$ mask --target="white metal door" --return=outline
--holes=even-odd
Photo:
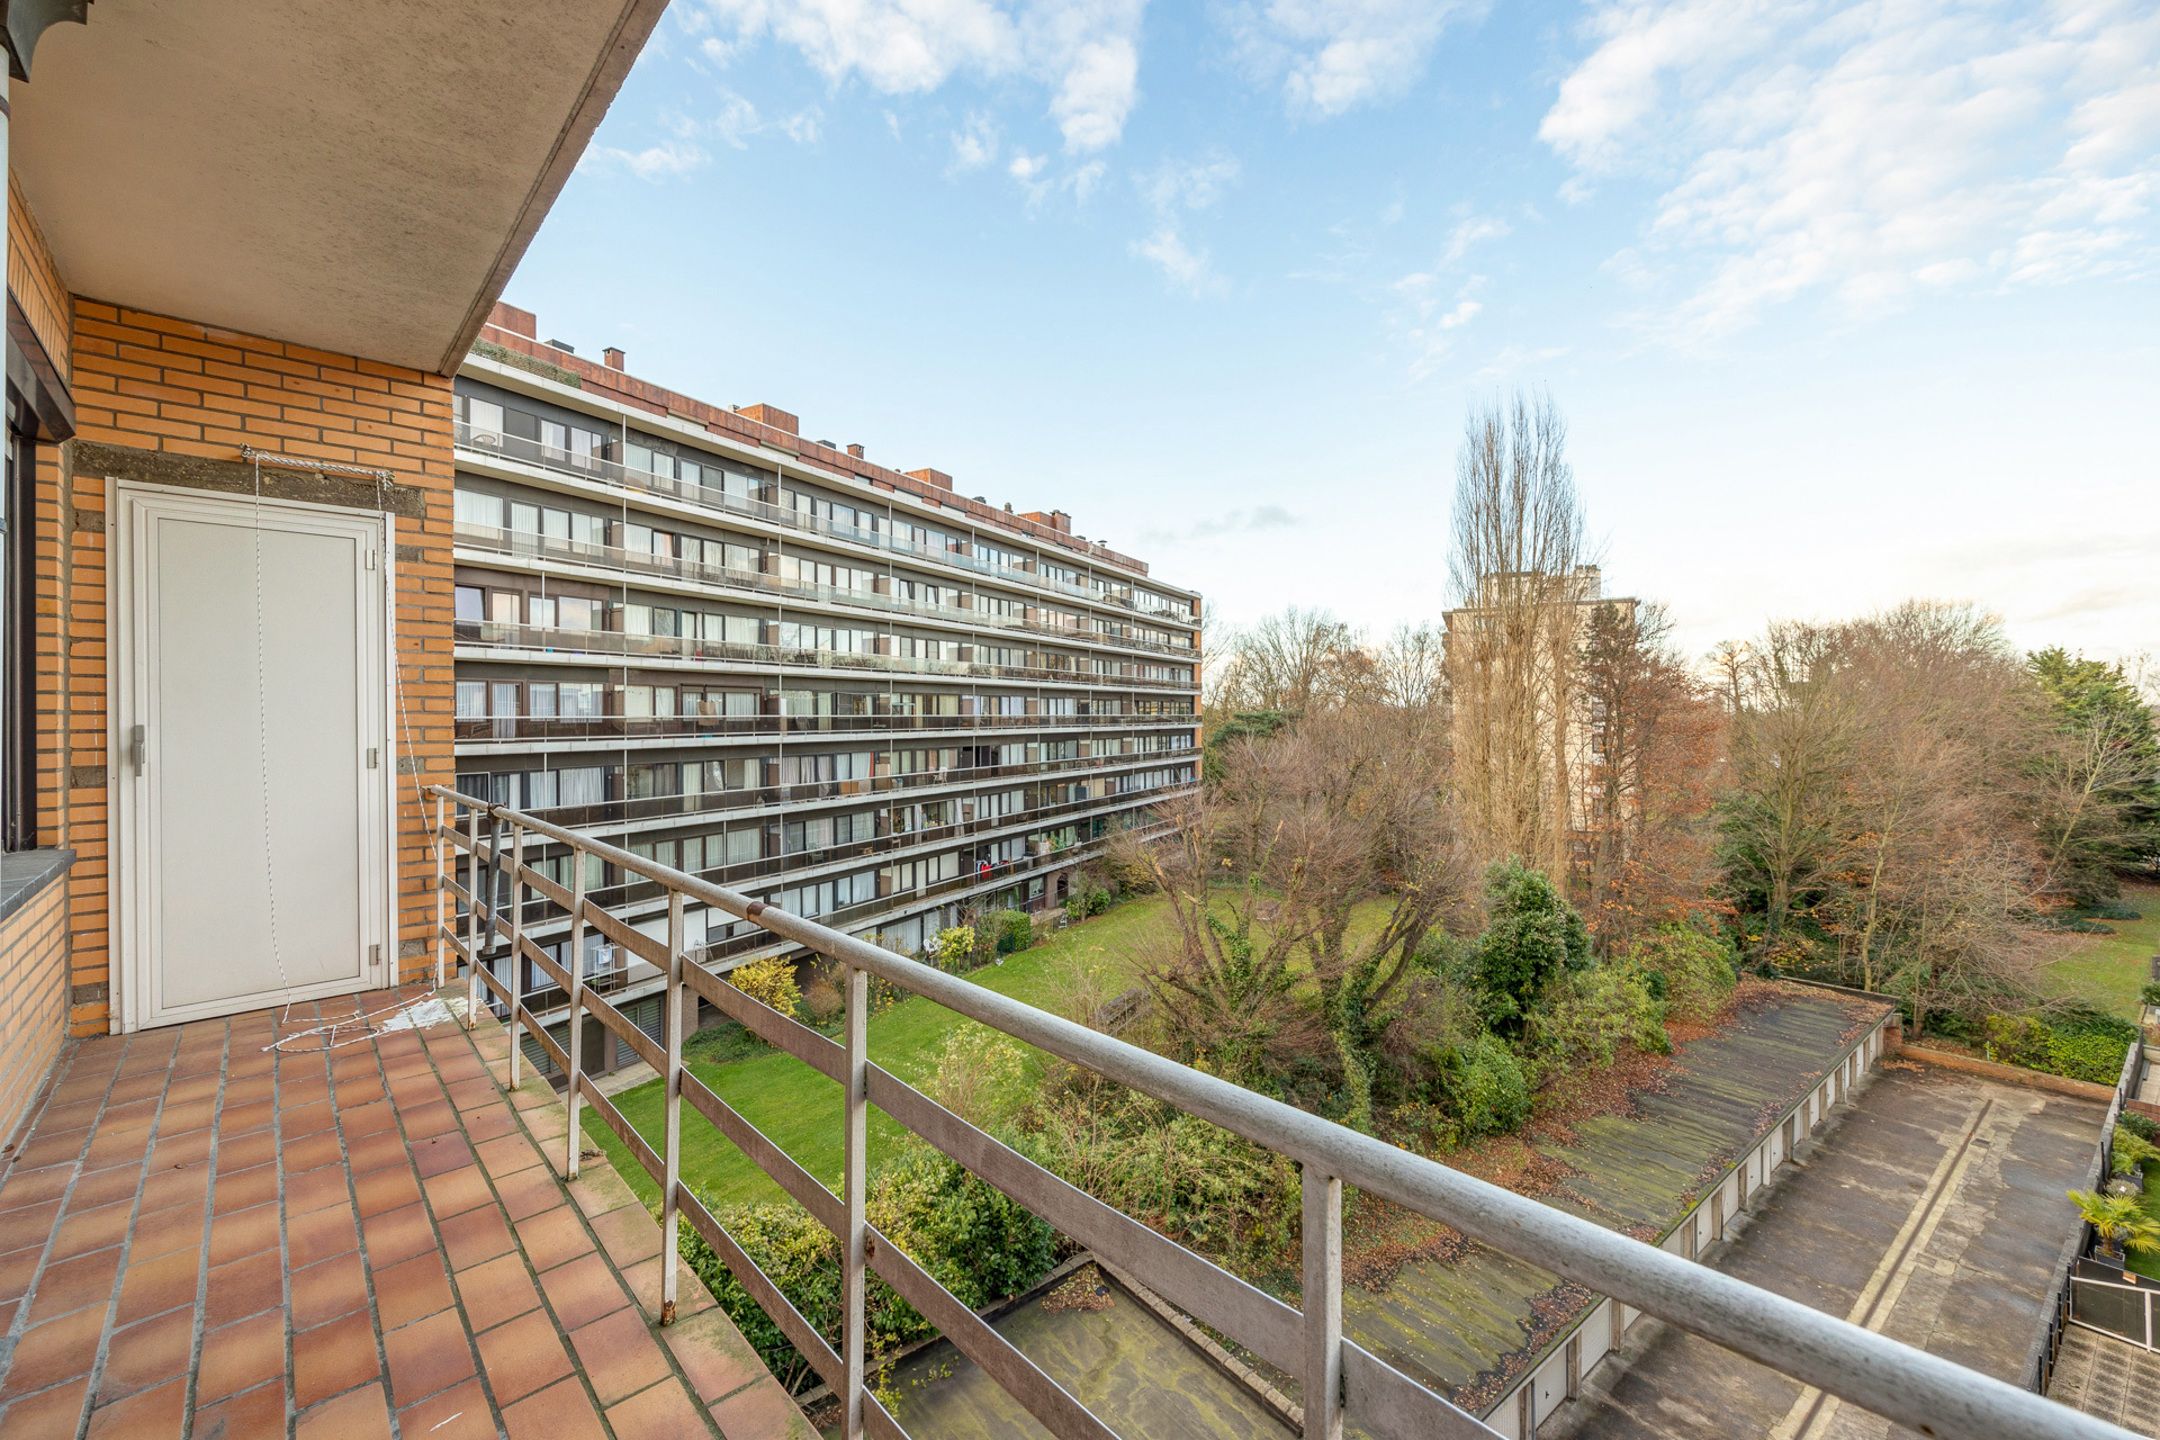
[[[382,518],[326,507],[125,484],[115,489],[113,577],[115,960],[122,1028],[131,1030],[380,986],[386,926],[387,796],[381,767],[386,716]]]

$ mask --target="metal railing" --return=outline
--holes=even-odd
[[[1003,565],[951,547],[923,548],[885,528],[847,524],[714,485],[632,468],[615,459],[578,455],[524,438],[477,429],[461,419],[455,423],[456,444],[476,453],[493,454],[565,475],[651,492],[701,507],[902,555],[918,556],[1006,581],[1177,623],[1192,623],[1192,615],[1139,602],[1130,577],[1106,586],[1072,583],[1030,566]],[[992,530],[999,545],[1037,543],[1000,530]],[[971,537],[979,529],[965,515],[940,522],[965,529]],[[707,473],[721,475],[721,466],[706,466]]]
[[[1116,690],[1136,687],[1193,692],[1199,688],[1195,679],[1082,669],[1077,662],[1064,666],[917,657],[871,651],[844,651],[771,643],[629,633],[603,629],[568,629],[509,622],[460,620],[455,625],[455,643],[536,652],[559,657],[595,657],[702,662],[732,662],[785,669],[820,670],[871,670],[931,679],[958,678],[1008,679]]]
[[[927,1273],[866,1219],[867,1117],[871,1105],[1113,1266],[1140,1275],[1169,1302],[1301,1382],[1304,1435],[1340,1440],[1347,1420],[1378,1440],[1468,1440],[1497,1433],[1342,1333],[1342,1191],[1349,1184],[1927,1435],[1996,1440],[2128,1440],[2128,1432],[1621,1234],[831,929],[541,820],[436,786],[437,828],[445,840],[437,908],[438,980],[453,954],[466,965],[469,1024],[486,990],[508,1008],[514,1084],[526,1031],[569,1077],[565,1167],[578,1171],[581,1107],[589,1104],[660,1187],[664,1241],[662,1324],[675,1318],[681,1225],[686,1219],[839,1399],[845,1440],[906,1436],[866,1383],[865,1282],[874,1272],[1059,1439],[1114,1440],[1106,1424]],[[1288,1305],[1042,1168],[872,1062],[867,1041],[872,976],[1239,1135],[1298,1163],[1302,1172],[1302,1305]],[[840,1344],[828,1344],[680,1178],[684,1106],[712,1124],[839,1240],[842,1272]],[[685,1014],[699,998],[843,1088],[844,1165],[837,1196],[689,1071],[681,1058]],[[835,961],[846,975],[842,1043],[777,1013],[687,959],[683,937],[686,900],[721,910]],[[524,863],[528,835],[583,850],[663,885],[669,896],[666,938],[645,936],[592,902],[579,879],[566,888]],[[657,1152],[583,1072],[580,1028],[589,1013],[664,1078],[664,1138]],[[581,982],[579,961],[588,927],[664,971],[664,1041],[656,1042]],[[499,942],[536,965],[570,995],[567,1047],[534,1023],[517,989],[519,965],[506,985],[478,961]],[[503,920],[483,898],[497,892],[482,870],[507,876],[513,902],[529,890],[565,910],[573,928],[568,971],[525,937],[520,903]],[[464,902],[464,935],[447,924],[445,900]],[[465,884],[450,874],[456,853],[465,855]]]
[[[682,737],[701,738],[739,737],[756,738],[810,734],[837,736],[899,732],[954,735],[994,731],[1078,731],[1097,732],[1167,728],[1191,730],[1200,723],[1194,714],[1004,715],[886,714],[804,714],[631,716],[618,713],[586,716],[456,716],[454,733],[457,740],[603,740]]]
[[[1191,639],[1161,641],[1111,628],[1107,619],[1097,626],[1055,623],[1052,619],[1002,613],[992,609],[935,604],[871,590],[790,579],[778,574],[719,566],[667,554],[633,551],[619,546],[459,520],[453,533],[458,544],[499,555],[597,568],[612,574],[623,572],[778,597],[795,597],[820,603],[861,607],[899,615],[925,617],[969,626],[1014,630],[1102,648],[1126,648],[1187,659],[1197,658]],[[944,577],[924,583],[948,584]],[[879,579],[917,578],[880,575]]]
[[[1144,767],[1189,767],[1198,764],[1198,752],[1189,747],[906,771],[886,771],[858,778],[796,782],[629,797],[589,803],[532,807],[532,814],[557,824],[579,826],[684,820],[780,806],[832,801],[843,803],[879,796],[912,797],[916,792],[946,788],[972,788],[996,779],[1040,779],[1077,773],[1105,776]]]

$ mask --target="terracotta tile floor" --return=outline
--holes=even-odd
[[[0,1434],[11,1440],[69,1437],[368,1440],[378,1437],[723,1437],[732,1440],[811,1434],[792,1404],[687,1270],[677,1324],[658,1328],[659,1229],[602,1159],[563,1184],[564,1108],[541,1081],[505,1093],[508,1037],[490,1020],[470,1034],[453,1024],[326,1049],[320,1038],[277,1039],[388,1000],[379,995],[82,1042],[65,1055],[44,1106],[0,1182]]]

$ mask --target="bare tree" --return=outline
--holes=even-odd
[[[1335,1050],[1355,1123],[1366,1123],[1372,1056],[1399,1015],[1420,945],[1453,909],[1463,890],[1440,736],[1410,713],[1365,701],[1312,712],[1272,740],[1236,742],[1216,786],[1174,813],[1175,829],[1169,840],[1133,850],[1168,896],[1178,939],[1168,952],[1143,959],[1143,973],[1175,1051],[1253,1083],[1309,1063],[1317,1045]],[[1296,993],[1309,982],[1318,1011]]]
[[[1580,683],[1588,723],[1581,737],[1576,770],[1583,791],[1578,808],[1587,849],[1582,878],[1582,907],[1601,945],[1609,948],[1652,926],[1700,911],[1708,903],[1712,881],[1709,816],[1724,769],[1726,715],[1709,688],[1692,676],[1669,642],[1670,624],[1661,605],[1601,604],[1592,611],[1580,652]]]
[[[1399,624],[1384,643],[1370,653],[1376,700],[1395,709],[1433,715],[1439,712],[1445,692],[1444,655],[1444,630],[1430,623]]]
[[[1828,683],[1837,661],[1837,635],[1825,627],[1780,622],[1772,624],[1761,642],[1733,653],[1734,714],[1731,748],[1732,786],[1723,808],[1729,882],[1760,911],[1764,944],[1774,943],[1792,913],[1796,896],[1812,887],[1831,864],[1848,829],[1842,781],[1856,737],[1849,692]]]
[[[1566,424],[1548,395],[1534,401],[1519,393],[1510,401],[1472,409],[1459,453],[1450,570],[1456,606],[1447,619],[1447,671],[1453,707],[1457,785],[1467,832],[1486,859],[1513,854],[1563,873],[1568,869],[1570,796],[1568,735],[1575,706],[1578,570],[1585,556],[1584,520],[1565,453]]]
[[[1296,716],[1343,700],[1357,687],[1363,667],[1355,631],[1330,612],[1293,606],[1220,638],[1216,645],[1220,665],[1214,676],[1213,704],[1230,711],[1274,711]]]

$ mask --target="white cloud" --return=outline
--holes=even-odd
[[[1474,319],[1481,311],[1483,307],[1481,303],[1473,299],[1466,298],[1459,301],[1450,311],[1439,317],[1438,324],[1440,329],[1444,331],[1454,330]]]
[[[1022,152],[1014,156],[1008,167],[1008,173],[1016,180],[1024,184],[1034,183],[1049,164],[1046,156],[1032,155]]]
[[[1483,12],[1483,0],[1264,0],[1252,0],[1228,13],[1235,49],[1254,73],[1280,86],[1293,113],[1323,118],[1404,93],[1421,77],[1438,40],[1451,21]]]
[[[1133,254],[1150,260],[1174,286],[1196,297],[1226,293],[1229,283],[1214,269],[1209,251],[1191,246],[1185,238],[1186,219],[1190,214],[1211,209],[1239,179],[1241,171],[1236,158],[1220,152],[1213,152],[1194,160],[1167,158],[1135,178],[1136,189],[1155,218],[1154,233],[1130,246]]]
[[[1076,201],[1084,204],[1090,199],[1107,172],[1107,164],[1098,158],[1081,164],[1068,176],[1067,183]]]
[[[996,160],[999,148],[999,136],[994,122],[987,114],[971,111],[962,130],[953,132],[950,137],[953,152],[952,169],[957,172],[978,169]]]
[[[1563,80],[1540,137],[1575,167],[1567,198],[1586,199],[1592,182],[1610,175],[1644,176],[1663,186],[1636,250],[1667,262],[1675,288],[1650,324],[1676,341],[1701,342],[1732,332],[1782,303],[1820,294],[1858,315],[1896,304],[1916,290],[2027,285],[2150,273],[2160,246],[2152,217],[2160,203],[2160,12],[2135,0],[2102,0],[2025,10],[1933,0],[1797,5],[1758,0],[1624,0],[1599,10],[1586,25],[1591,53]]]
[[[654,183],[690,173],[707,165],[710,157],[702,147],[681,138],[672,138],[635,151],[611,146],[593,146],[578,161],[578,168],[590,171],[627,173],[638,179]]]
[[[1046,112],[1058,125],[1068,153],[1087,154],[1117,143],[1138,97],[1139,35],[1145,0],[700,0],[698,26],[713,32],[700,42],[706,56],[723,65],[765,37],[796,50],[833,85],[856,78],[888,96],[935,91],[957,75],[992,80],[1026,78],[1049,90]]]
[[[1130,35],[1113,35],[1079,44],[1070,57],[1049,112],[1058,122],[1068,152],[1089,153],[1115,145],[1138,96],[1138,49]]]
[[[580,170],[625,173],[653,184],[692,173],[710,164],[707,142],[737,150],[747,149],[752,137],[776,133],[798,144],[815,144],[821,135],[822,113],[814,106],[774,122],[761,116],[752,101],[724,87],[718,91],[717,109],[702,119],[676,115],[664,122],[668,137],[655,144],[637,150],[605,145],[592,146],[579,160]]]
[[[1440,258],[1440,264],[1444,266],[1459,263],[1473,247],[1486,241],[1506,238],[1511,232],[1511,227],[1506,221],[1496,217],[1472,215],[1459,222],[1451,232]]]
[[[1241,167],[1234,157],[1217,151],[1196,160],[1166,159],[1136,178],[1142,197],[1160,215],[1180,210],[1203,210],[1211,207],[1240,179]]]
[[[1227,283],[1214,269],[1208,251],[1189,247],[1175,226],[1166,224],[1145,239],[1132,243],[1132,254],[1153,263],[1171,285],[1196,297],[1221,294],[1227,290]]]
[[[730,91],[722,90],[720,109],[703,128],[723,144],[738,150],[747,148],[748,140],[763,127],[755,107],[748,99]]]

